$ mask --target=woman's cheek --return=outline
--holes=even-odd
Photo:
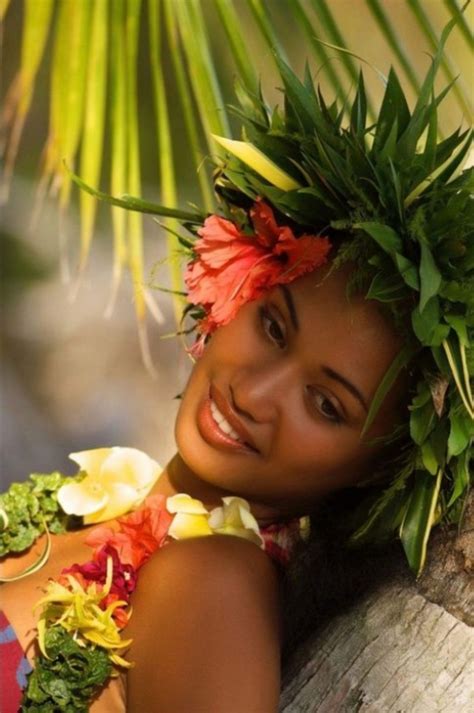
[[[289,470],[295,474],[295,480],[306,484],[310,487],[314,485],[340,486],[349,485],[357,479],[360,468],[360,461],[364,459],[358,438],[354,437],[351,432],[344,432],[343,427],[331,424],[319,423],[317,418],[309,424],[304,416],[295,421],[300,424],[305,423],[305,428],[296,429],[288,427],[285,432],[285,437],[281,439],[281,452],[275,455],[275,460],[286,464]]]

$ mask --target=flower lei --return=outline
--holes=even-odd
[[[136,586],[139,570],[155,551],[171,541],[213,534],[229,534],[248,539],[273,555],[287,553],[287,548],[275,541],[274,535],[279,526],[271,526],[263,537],[246,501],[237,497],[223,497],[223,505],[208,512],[202,503],[185,494],[169,497],[155,495],[147,498],[142,508],[118,520],[118,531],[106,526],[96,527],[84,541],[93,548],[92,560],[63,569],[58,579],[49,581],[45,594],[35,606],[42,609],[39,619],[37,640],[40,652],[35,661],[35,668],[29,676],[22,703],[24,711],[41,705],[41,710],[50,705],[56,710],[86,711],[91,699],[109,679],[133,665],[122,656],[132,639],[122,639],[121,632],[130,620],[130,598]]]
[[[37,627],[38,653],[33,671],[29,675],[22,701],[22,711],[56,710],[76,712],[87,711],[91,700],[110,678],[133,665],[122,656],[132,640],[122,638],[122,632],[131,617],[130,600],[137,583],[139,570],[156,550],[172,541],[216,534],[234,535],[253,542],[281,564],[286,564],[292,547],[300,536],[299,520],[282,525],[276,524],[260,529],[245,499],[232,496],[222,498],[222,505],[209,512],[201,502],[186,494],[170,496],[157,495],[147,496],[139,508],[117,519],[115,528],[100,524],[86,536],[85,541],[93,550],[91,560],[64,568],[58,578],[48,582],[44,595],[34,607],[41,609]],[[0,496],[0,510],[2,514],[4,553],[25,549],[25,542],[31,543],[31,532],[23,542],[18,533],[23,530],[20,509],[27,506],[27,518],[33,512],[49,537],[49,526],[58,532],[68,529],[68,514],[77,521],[99,523],[131,510],[149,490],[159,475],[159,465],[140,450],[114,447],[72,454],[71,458],[82,467],[76,477],[66,478],[58,473],[43,476],[36,474],[26,484],[13,484],[7,493]],[[20,576],[36,571],[46,560],[45,556]]]

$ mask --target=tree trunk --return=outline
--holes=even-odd
[[[422,576],[416,583],[406,572],[380,587],[330,623],[323,632],[313,637],[294,657],[288,670],[281,699],[280,713],[354,713],[472,713],[474,709],[474,588],[472,576],[474,561],[474,497],[470,498],[461,534],[451,531],[439,531],[434,534],[428,563]]]

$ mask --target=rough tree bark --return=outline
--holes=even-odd
[[[380,587],[330,623],[324,631],[314,637],[294,656],[285,679],[279,713],[472,713],[474,708],[474,497],[471,496],[461,534],[456,531],[437,531],[430,546],[429,559],[423,574],[417,582],[406,573],[399,573],[394,580]]]

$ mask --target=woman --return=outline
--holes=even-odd
[[[36,657],[24,710],[40,710],[47,696],[68,710],[65,659],[55,636],[67,647],[82,646],[105,670],[92,711],[186,711],[266,713],[278,708],[280,651],[283,637],[279,599],[281,570],[299,536],[296,523],[340,491],[360,493],[383,474],[385,491],[365,508],[365,521],[349,509],[337,528],[346,536],[359,524],[356,540],[399,530],[411,567],[421,570],[437,507],[454,521],[467,486],[470,454],[472,398],[467,367],[461,374],[453,357],[454,342],[461,362],[468,364],[471,315],[467,293],[453,283],[472,280],[472,268],[459,251],[472,237],[472,214],[466,174],[449,184],[454,165],[446,151],[415,153],[418,139],[436,114],[437,98],[430,99],[434,74],[429,73],[413,113],[409,113],[395,74],[390,75],[377,126],[366,127],[364,87],[361,79],[348,128],[341,128],[340,115],[281,65],[286,91],[286,115],[276,118],[254,97],[247,105],[250,141],[226,145],[232,153],[215,183],[221,199],[221,213],[202,220],[182,214],[192,238],[182,239],[192,258],[184,279],[200,336],[192,350],[197,360],[182,399],[176,426],[177,453],[154,484],[149,498],[135,513],[89,533],[82,530],[55,537],[47,564],[25,581],[6,584],[1,606],[25,650],[35,623],[30,611],[48,577],[63,573],[44,598],[39,639],[42,655]],[[79,480],[58,490],[63,511],[92,520],[76,496],[90,481]],[[448,162],[441,179],[425,181],[437,166]],[[100,484],[87,495],[105,507]],[[120,653],[130,640],[128,672]],[[407,401],[414,395],[410,408],[410,439],[407,432]],[[86,608],[94,613],[95,621],[84,624]],[[109,680],[112,663],[122,677]],[[5,578],[19,565],[6,562]],[[92,689],[93,665],[84,686]],[[131,566],[139,550],[139,566]]]
[[[247,499],[261,527],[307,514],[315,503],[330,492],[353,485],[369,473],[378,449],[359,439],[369,404],[383,375],[400,348],[400,337],[374,304],[359,296],[347,301],[346,288],[350,269],[330,273],[324,267],[243,307],[230,323],[216,331],[193,370],[182,400],[176,424],[177,451],[151,492],[168,496],[186,492],[210,508],[218,506],[222,497],[237,494]],[[136,666],[127,673],[127,711],[276,711],[279,691],[280,623],[277,569],[266,554],[247,541],[220,536],[177,542],[155,553],[144,568],[132,600],[134,613],[126,633],[134,639],[129,653]],[[28,580],[6,585],[2,598],[3,609],[26,650],[35,620],[31,611],[41,586],[64,566],[89,559],[83,531],[55,537],[52,555],[46,567]],[[400,388],[393,389],[369,434],[376,437],[392,430],[400,411]],[[107,690],[91,710],[113,711]]]

